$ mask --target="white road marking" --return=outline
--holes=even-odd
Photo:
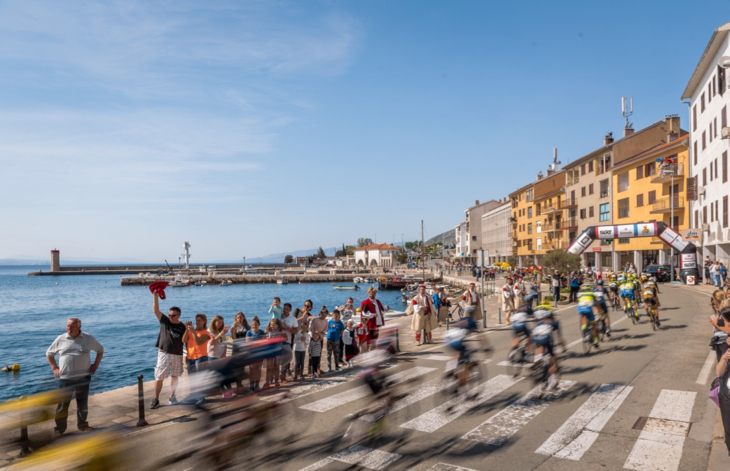
[[[338,407],[368,396],[371,392],[369,385],[363,385],[322,399],[302,406],[299,408],[316,412],[325,412]],[[436,370],[436,368],[424,367],[414,367],[404,371],[396,373],[390,376],[390,380],[395,384],[400,383]]]
[[[697,384],[701,384],[703,385],[707,383],[709,375],[713,365],[715,364],[716,355],[714,351],[710,351],[696,382]]]
[[[498,375],[490,380],[477,386],[468,391],[467,395],[477,395],[472,399],[468,399],[462,395],[447,402],[405,423],[400,427],[407,428],[429,433],[435,431],[459,417],[475,406],[485,402],[524,378],[512,378],[506,375]]]
[[[476,471],[471,469],[457,466],[445,463],[438,463],[426,471]]]
[[[560,381],[556,390],[552,392],[543,399],[538,398],[543,388],[542,384],[536,387],[506,408],[480,425],[476,428],[462,437],[465,439],[489,444],[495,446],[501,446],[513,435],[549,406],[552,400],[557,399],[574,385],[575,381]]]
[[[672,471],[678,469],[682,455],[684,443],[689,426],[689,422],[696,397],[696,392],[665,390],[660,393],[656,401],[649,418],[623,468],[644,471]]]
[[[314,471],[322,468],[335,461],[346,463],[352,465],[357,465],[367,469],[378,470],[384,469],[402,456],[400,455],[357,445],[341,451],[329,457],[319,461],[305,468],[303,468],[299,471]]]
[[[449,361],[453,358],[451,356],[443,355],[430,355],[424,358],[426,360],[445,361]]]
[[[610,418],[633,388],[615,384],[602,384],[574,414],[536,450],[536,453],[563,458],[578,460],[593,443],[602,429]]]

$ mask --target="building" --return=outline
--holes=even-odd
[[[483,215],[500,205],[501,201],[492,200],[482,203],[476,199],[475,205],[465,210],[466,236],[466,247],[464,260],[469,261],[469,258],[476,258],[477,251],[482,248],[482,232],[481,223]]]
[[[54,250],[51,250],[51,264],[50,271],[52,272],[56,272],[60,271],[60,251],[56,249],[52,249]]]
[[[556,249],[566,250],[567,246],[566,233],[567,228],[565,227],[566,219],[562,217],[564,204],[563,204],[566,179],[566,171],[557,171],[557,158],[555,163],[548,169],[546,178],[539,172],[537,181],[533,185],[533,194],[534,212],[536,220],[534,224],[535,240],[534,252],[536,257],[534,263],[539,265],[540,256]]]
[[[467,225],[466,222],[462,222],[455,226],[455,242],[454,259],[464,259],[468,253],[467,244],[467,234],[466,229]]]
[[[488,261],[484,261],[490,266],[496,262],[506,262],[508,256],[512,255],[511,244],[511,227],[510,223],[511,213],[511,204],[509,200],[505,198],[501,205],[482,215],[481,227],[482,229],[482,248],[488,251]]]
[[[536,264],[535,255],[535,241],[534,222],[535,222],[533,202],[534,196],[534,182],[529,183],[509,195],[512,213],[510,221],[511,225],[512,255],[517,258],[517,265],[522,266]]]
[[[390,244],[368,244],[370,245],[355,249],[355,265],[362,267],[372,267],[376,266],[381,267],[393,267],[396,263],[396,256],[402,249],[401,247],[389,245]]]
[[[612,200],[613,207],[618,209],[613,222],[617,225],[661,221],[678,231],[689,228],[686,175],[689,139],[685,132],[681,137],[676,132],[670,132],[666,142],[624,160],[613,168],[613,185],[615,189]],[[634,263],[639,271],[651,263],[671,263],[670,258],[671,249],[658,237],[639,237],[635,238],[621,238],[612,241],[619,267],[629,262]],[[674,265],[679,266],[675,253]],[[677,117],[676,124],[678,130],[679,123]]]
[[[697,189],[697,195],[691,194],[691,198],[689,210],[691,228],[698,229],[702,234],[702,257],[709,256],[713,259],[718,259],[726,264],[730,261],[730,231],[728,227],[728,155],[730,148],[730,128],[728,128],[728,105],[730,105],[730,82],[727,78],[727,70],[730,66],[730,23],[726,23],[714,31],[682,95],[683,100],[689,99],[691,124],[690,133],[689,186]]]
[[[628,122],[621,138],[614,140],[612,133],[606,135],[602,146],[564,166],[566,177],[565,199],[561,207],[563,211],[563,226],[566,231],[567,247],[587,228],[591,226],[616,224],[612,201],[615,190],[612,183],[611,171],[613,167],[646,150],[666,142],[667,135],[674,131],[679,132],[679,118],[670,117],[664,120],[658,121],[636,132]],[[594,242],[594,249],[583,253],[583,264],[601,269],[608,268],[617,269],[620,263],[613,253],[613,244],[603,240]]]

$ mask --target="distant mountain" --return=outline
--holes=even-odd
[[[431,245],[435,244],[440,243],[444,245],[450,245],[455,244],[455,229],[451,229],[430,239],[424,242],[427,245]]]
[[[295,258],[315,255],[319,248],[314,249],[300,250],[270,254],[262,257],[246,258],[246,264],[253,263],[253,264],[260,263],[283,263],[285,256],[290,255]],[[334,256],[335,252],[335,248],[329,248],[329,249],[322,247],[327,256]]]

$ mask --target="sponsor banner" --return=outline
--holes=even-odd
[[[668,244],[680,252],[684,250],[688,245],[688,243],[684,241],[678,233],[668,226],[659,236],[663,240]]]
[[[656,223],[640,223],[636,224],[637,232],[637,237],[648,237],[656,235]]]
[[[695,277],[691,275],[688,275],[686,279],[686,284],[689,285],[694,285],[695,283]]]
[[[615,235],[615,226],[597,226],[595,230],[596,231],[596,235],[598,239],[611,239],[615,238],[614,233]]]
[[[595,247],[591,250],[593,250],[593,252],[600,252],[602,251],[601,247]]]
[[[685,229],[680,232],[682,236],[685,241],[696,242],[701,243],[703,238],[703,233],[700,229],[694,228]]]
[[[684,241],[679,235],[672,243],[671,245],[679,252],[681,252],[689,245],[688,242]]]
[[[620,225],[616,226],[617,233],[616,238],[631,238],[636,236],[636,224],[631,224],[629,225]]]
[[[582,233],[569,249],[568,251],[573,254],[581,254],[592,242],[592,238],[585,233]]]
[[[680,265],[682,269],[697,269],[696,253],[689,253],[687,254],[681,254]]]

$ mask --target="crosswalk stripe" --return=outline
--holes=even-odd
[[[325,412],[345,404],[358,400],[371,394],[369,385],[363,385],[322,399],[299,407],[302,409],[318,412]],[[395,384],[401,383],[436,370],[436,368],[426,367],[414,367],[407,370],[393,374],[388,378]]]
[[[301,469],[300,471],[314,471],[322,468],[335,461],[346,463],[352,465],[357,465],[366,469],[379,470],[384,469],[402,456],[400,455],[357,445],[341,451],[329,457],[319,461],[311,465]]]
[[[523,378],[513,378],[506,375],[498,375],[490,380],[471,389],[467,394],[471,395],[476,394],[475,399],[468,399],[462,395],[447,402],[401,425],[402,427],[430,433],[449,423],[462,415],[475,406],[485,402],[523,379]]]
[[[633,387],[614,384],[602,384],[574,414],[535,451],[540,454],[574,460],[579,460],[590,447],[598,436],[600,432],[631,391]]]
[[[445,463],[438,463],[426,471],[476,471],[471,469],[458,466]]]
[[[624,466],[624,468],[643,471],[674,471],[678,469],[682,455],[685,438],[689,430],[689,423],[697,392],[666,390],[665,388],[659,395],[647,421]]]
[[[453,357],[454,356],[440,355],[430,355],[423,358],[426,360],[444,361],[448,361],[452,359]]]
[[[560,381],[555,391],[543,399],[538,398],[543,388],[542,384],[536,387],[506,408],[480,425],[476,428],[462,437],[465,439],[489,444],[495,446],[501,446],[513,435],[549,406],[552,400],[557,399],[574,385],[575,381]]]

